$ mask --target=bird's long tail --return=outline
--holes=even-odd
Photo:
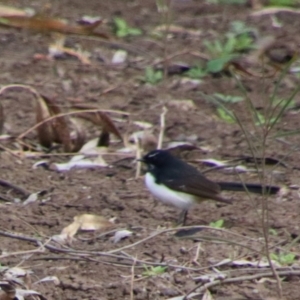
[[[221,190],[230,191],[236,191],[247,192],[247,191],[251,193],[262,194],[266,193],[267,194],[275,194],[280,190],[279,186],[268,185],[264,186],[260,184],[252,183],[244,183],[246,184],[235,182],[218,182],[216,183],[220,186]]]

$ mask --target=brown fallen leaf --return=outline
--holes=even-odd
[[[0,135],[2,134],[3,130],[4,122],[3,107],[1,103],[0,104]]]
[[[88,231],[94,231],[110,227],[114,225],[114,224],[103,217],[101,216],[90,214],[81,214],[83,215],[75,216],[74,218],[74,222],[69,225],[62,230],[61,235],[66,237],[66,239],[71,240],[79,230]]]
[[[34,13],[32,9],[32,11],[29,9],[20,9],[13,7],[4,5],[0,5],[0,17],[11,16],[32,16]]]
[[[38,16],[23,16],[17,15],[13,16],[9,15],[10,16],[0,16],[0,25],[5,26],[28,29],[37,31],[42,32],[57,32],[65,34],[71,34],[100,37],[105,39],[109,39],[109,36],[107,34],[93,31],[102,23],[102,20],[98,20],[91,24],[79,25],[70,25],[65,22],[61,20],[44,17]]]
[[[121,134],[109,116],[105,113],[100,111],[98,112],[92,113],[88,113],[83,111],[83,112],[77,115],[77,117],[87,120],[91,122],[96,125],[98,125],[102,127],[102,131],[99,138],[98,142],[98,146],[103,146],[107,147],[109,144],[109,134],[111,133],[113,134],[121,140],[123,141],[123,138]],[[92,106],[84,105],[81,104],[79,105],[72,106],[75,108],[84,110],[85,109],[98,109]]]
[[[39,141],[41,145],[47,148],[50,148],[54,139],[52,127],[50,123],[51,122],[46,122],[42,124],[37,128],[37,133]],[[36,116],[36,122],[39,123],[46,119],[48,119],[51,115],[51,114],[47,105],[43,97],[37,95]]]
[[[14,300],[16,295],[16,291],[13,285],[10,283],[6,281],[1,281],[0,284],[0,289],[1,287],[0,294],[0,300]]]
[[[66,152],[71,152],[73,149],[70,133],[66,119],[63,115],[54,119],[48,122],[43,123],[42,125],[37,128],[38,137],[41,144],[45,147],[50,148],[53,142],[63,144],[64,150]],[[37,123],[41,122],[50,117],[60,114],[61,110],[55,102],[55,101],[43,95],[38,95],[37,98],[36,115],[36,119]]]

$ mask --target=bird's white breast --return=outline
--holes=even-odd
[[[162,184],[157,184],[152,174],[148,172],[145,176],[145,183],[150,192],[159,200],[166,204],[172,205],[177,207],[181,209],[188,210],[196,201],[197,197],[192,195],[187,194],[182,192],[174,191],[170,189],[166,186]]]

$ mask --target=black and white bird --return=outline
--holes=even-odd
[[[260,184],[246,184],[234,182],[215,182],[208,179],[195,168],[180,159],[175,157],[166,150],[153,150],[144,156],[140,161],[144,162],[147,166],[147,172],[145,176],[145,183],[150,192],[159,200],[166,204],[172,205],[182,210],[178,222],[180,225],[185,223],[188,210],[195,204],[209,199],[229,204],[232,204],[231,200],[224,198],[221,194],[221,190],[234,191],[247,191],[253,193],[264,194],[262,193],[276,194],[280,188],[276,186],[266,186],[264,187]]]

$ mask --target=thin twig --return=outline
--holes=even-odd
[[[161,149],[162,147],[163,140],[164,136],[165,124],[165,116],[168,110],[167,109],[165,106],[163,106],[161,115],[160,116],[160,129],[158,142],[157,149]]]
[[[197,295],[201,295],[206,290],[210,288],[221,284],[230,283],[234,283],[249,280],[259,279],[265,277],[272,277],[274,276],[273,272],[267,272],[265,273],[256,274],[252,275],[248,275],[232,278],[228,278],[221,280],[216,280],[205,284],[201,283],[187,293],[182,300],[186,300],[190,294],[196,291],[197,289]],[[286,271],[279,271],[277,272],[279,276],[287,276],[300,275],[300,270],[288,270]]]
[[[135,139],[136,149],[136,161],[137,163],[136,168],[136,172],[135,177],[136,179],[140,177],[141,171],[141,160],[140,162],[142,152],[141,143],[141,139],[136,135],[135,134],[134,141]]]
[[[134,300],[134,294],[133,290],[134,286],[134,279],[135,273],[134,270],[135,272],[136,257],[133,261],[133,263],[131,269],[131,282],[130,287],[131,285],[130,292],[130,300]]]
[[[2,179],[0,179],[0,185],[11,188],[22,194],[26,197],[28,197],[30,194],[30,192],[25,189],[10,182],[6,180]]]

